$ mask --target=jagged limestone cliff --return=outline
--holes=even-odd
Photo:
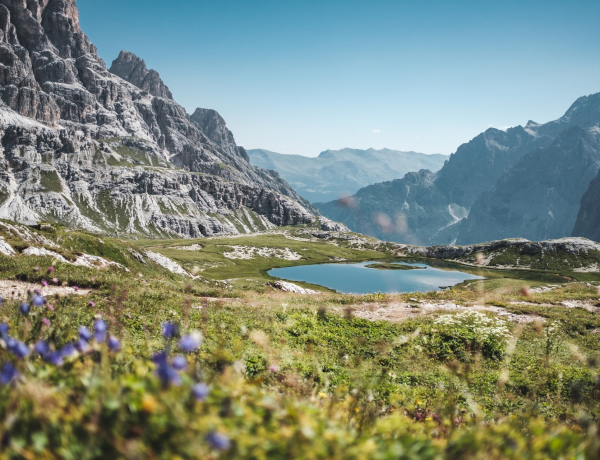
[[[308,223],[314,220],[314,210],[276,173],[251,166],[245,150],[238,146],[222,118],[215,111],[200,109],[191,117],[172,98],[172,94],[156,72],[147,69],[143,60],[125,51],[114,61],[110,72],[79,26],[78,11],[74,0],[0,0],[0,137],[2,148],[0,159],[0,219],[56,221],[90,230],[152,235],[194,237],[205,235],[254,231],[280,225]]]

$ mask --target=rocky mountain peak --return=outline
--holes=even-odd
[[[245,149],[237,146],[223,119],[214,111],[201,109],[191,121],[185,109],[176,102],[156,71],[148,70],[143,60],[124,50],[114,62],[110,73],[79,25],[79,15],[75,0],[0,0],[0,218],[14,220],[48,220],[89,230],[150,235],[176,235],[184,237],[255,231],[278,225],[309,223],[315,219],[310,208],[277,173],[250,166]]]
[[[238,156],[242,156],[245,160],[249,162],[249,157],[245,151],[236,146],[235,140],[232,132],[228,129],[225,121],[218,112],[212,109],[208,109],[198,108],[190,117],[190,121],[195,124],[202,133],[215,144],[233,157]]]
[[[148,70],[145,61],[134,54],[128,51],[123,50],[113,62],[109,71],[154,96],[164,98],[173,99],[172,93],[162,80],[159,74],[154,70]]]

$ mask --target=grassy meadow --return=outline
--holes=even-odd
[[[319,240],[300,228],[260,235],[189,240],[124,240],[49,227],[37,233],[60,247],[28,242],[2,227],[0,234],[18,253],[30,246],[46,247],[73,263],[82,254],[99,256],[123,265],[100,269],[55,263],[52,257],[0,256],[0,284],[6,289],[0,313],[0,387],[0,458],[15,459],[589,459],[600,458],[597,428],[600,418],[600,278],[542,271],[507,271],[461,267],[487,277],[435,293],[343,295],[320,288],[321,295],[300,296],[277,291],[268,284],[270,268],[339,261],[394,261],[389,246],[372,240]],[[356,311],[405,305],[413,306],[416,313],[396,322],[367,320],[356,315]],[[148,259],[134,257],[148,251],[162,253],[196,275],[195,279],[173,274]],[[86,295],[44,296],[20,290],[25,284],[76,287]],[[258,256],[246,259],[227,258],[235,246],[303,256],[300,260]],[[487,310],[476,312],[474,306],[494,307],[524,320],[516,322]],[[450,303],[466,307],[459,310],[418,310],[424,304],[444,305]],[[458,266],[436,260],[436,266],[452,269]],[[535,288],[554,285],[545,293]]]

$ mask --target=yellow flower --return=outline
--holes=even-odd
[[[142,401],[142,408],[145,412],[149,412],[149,413],[153,412],[157,405],[158,404],[155,398],[151,395],[147,394],[143,396]]]

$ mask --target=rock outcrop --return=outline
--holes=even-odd
[[[113,61],[110,72],[118,76],[154,96],[162,98],[173,99],[173,95],[155,70],[148,70],[145,61],[130,52],[123,50],[120,54],[117,59]]]
[[[0,219],[54,221],[90,230],[147,235],[193,237],[216,234],[255,231],[278,225],[302,224],[314,221],[314,210],[277,173],[252,166],[244,149],[238,146],[221,117],[214,111],[200,110],[192,117],[177,103],[157,72],[147,69],[143,60],[123,50],[109,71],[80,27],[75,0],[0,0],[0,137],[2,148],[0,159]]]
[[[584,238],[570,238],[534,242],[523,239],[509,239],[474,245],[463,246],[445,245],[429,247],[421,247],[406,245],[397,245],[393,250],[395,255],[403,257],[425,257],[429,258],[456,261],[482,267],[553,270],[593,271],[600,272],[600,244]]]
[[[582,198],[579,212],[573,233],[573,237],[584,237],[600,243],[600,174],[591,182],[588,189]]]

